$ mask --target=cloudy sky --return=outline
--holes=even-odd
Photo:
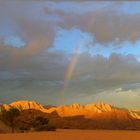
[[[9,103],[16,100],[35,100],[44,104],[54,104],[52,105],[68,104],[78,102],[83,104],[97,102],[107,102],[118,106],[130,108],[140,108],[140,2],[125,2],[121,1],[117,2],[106,1],[102,2],[88,1],[58,1],[33,1],[0,1],[0,103]]]

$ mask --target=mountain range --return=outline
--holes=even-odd
[[[1,105],[1,109],[9,110],[10,108],[14,107],[20,110],[21,111],[21,115],[17,118],[17,125],[21,126],[24,125],[29,125],[33,118],[40,116],[46,117],[49,119],[49,123],[52,125],[56,126],[58,128],[77,129],[118,129],[129,130],[127,129],[134,130],[139,130],[140,128],[140,111],[136,110],[130,110],[122,108],[119,108],[115,106],[105,103],[101,103],[82,105],[78,103],[77,103],[69,105],[57,106],[49,106],[47,107],[40,104],[34,101],[17,101],[10,104],[5,104]]]

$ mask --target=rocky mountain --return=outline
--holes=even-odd
[[[34,101],[19,101],[9,104],[4,104],[2,105],[2,109],[8,110],[12,107],[18,108],[21,112],[21,114],[18,120],[19,125],[21,125],[20,122],[24,123],[29,124],[31,120],[37,116],[43,116],[49,118],[49,123],[56,126],[58,128],[70,128],[91,129],[140,129],[140,112],[138,111],[133,111],[125,109],[118,108],[112,105],[105,103],[89,104],[85,105],[81,105],[77,103],[71,105],[55,106],[50,106],[47,108],[40,104]]]
[[[29,101],[23,100],[21,101],[17,101],[10,104],[3,104],[2,107],[7,110],[11,108],[12,107],[14,107],[20,110],[20,111],[28,109],[32,109],[39,110],[43,111],[44,107],[40,104],[34,101]]]
[[[25,100],[21,101],[17,101],[10,104],[3,104],[2,107],[3,108],[7,110],[11,108],[12,107],[14,107],[20,110],[20,111],[30,109],[39,110],[46,113],[51,113],[55,111],[57,112],[59,116],[63,117],[80,116],[82,115],[83,116],[86,118],[91,118],[96,114],[107,112],[118,111],[123,111],[127,112],[131,116],[136,119],[140,119],[140,111],[137,110],[137,111],[118,108],[112,105],[105,103],[99,103],[93,104],[81,105],[78,103],[73,104],[71,105],[55,106],[45,107],[42,105],[34,101],[28,101]]]
[[[130,115],[134,118],[136,119],[140,119],[140,111],[138,110],[129,110]]]
[[[91,118],[96,114],[105,112],[109,112],[115,109],[116,108],[108,104],[102,103],[93,104],[81,105],[77,103],[76,104],[68,105],[60,106],[51,108],[45,111],[48,113],[55,111],[57,112],[59,116],[64,117],[80,116],[84,116],[86,118]]]

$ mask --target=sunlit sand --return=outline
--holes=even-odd
[[[81,140],[140,140],[140,131],[123,131],[101,130],[58,130],[55,132],[40,132],[24,133],[6,134],[0,134],[0,140],[78,140],[76,139]]]

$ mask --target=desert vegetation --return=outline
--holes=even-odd
[[[38,116],[36,117],[28,123],[24,122],[25,123],[20,124],[20,126],[18,126],[19,131],[21,132],[25,132],[38,131],[56,131],[56,127],[53,126],[49,124],[49,119],[44,117]]]
[[[11,132],[14,133],[15,132],[16,122],[16,118],[20,115],[20,111],[18,109],[13,107],[13,108],[8,109],[10,110],[3,110],[1,113],[1,119],[4,123],[10,127],[11,127]]]
[[[8,109],[10,110],[5,110],[3,109],[0,114],[0,120],[6,124],[4,125],[6,125],[11,129],[11,133],[18,132],[24,132],[41,131],[56,131],[56,127],[49,124],[49,119],[45,117],[41,116],[37,116],[36,114],[32,115],[33,118],[27,122],[19,119],[21,118],[19,117],[22,117],[22,112],[18,110],[19,109],[13,107],[13,108]]]
[[[33,127],[35,131],[54,131],[57,129],[53,126],[48,124],[49,120],[48,119],[44,117],[44,118],[40,116],[36,117],[32,122],[32,127]]]

